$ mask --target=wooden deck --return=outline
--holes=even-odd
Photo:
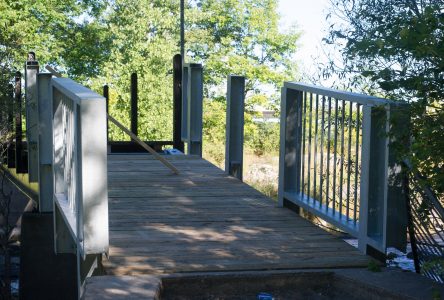
[[[123,275],[189,272],[258,270],[316,268],[364,267],[368,266],[368,258],[340,239],[321,229],[287,209],[277,207],[276,203],[247,185],[232,177],[228,176],[221,170],[203,159],[187,156],[169,156],[168,158],[180,171],[181,175],[174,175],[159,162],[147,155],[109,155],[108,166],[110,237],[110,258],[103,262],[107,274]]]

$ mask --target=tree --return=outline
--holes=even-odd
[[[395,0],[385,1],[363,0],[331,0],[332,7],[330,16],[331,25],[329,34],[325,41],[336,46],[342,54],[343,66],[339,67],[332,60],[326,74],[338,73],[342,78],[349,78],[349,85],[355,88],[364,88],[368,92],[396,100],[403,100],[411,103],[412,113],[412,144],[410,158],[415,168],[427,176],[427,180],[438,194],[444,195],[444,142],[442,135],[444,122],[444,0]]]

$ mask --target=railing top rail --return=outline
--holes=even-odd
[[[320,95],[322,95],[342,100],[350,101],[364,105],[377,106],[390,104],[393,105],[404,105],[407,103],[400,101],[394,101],[376,97],[363,94],[360,94],[351,92],[341,91],[330,88],[321,87],[303,83],[297,82],[285,82],[284,87],[301,91],[314,93]]]
[[[52,83],[53,81],[53,86],[61,92],[66,96],[76,102],[79,102],[87,100],[101,100],[105,101],[104,97],[96,93],[74,81],[68,78],[53,78]]]

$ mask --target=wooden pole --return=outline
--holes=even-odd
[[[118,127],[127,134],[137,143],[146,150],[150,153],[157,159],[163,163],[166,166],[172,170],[174,174],[178,175],[179,173],[178,169],[173,166],[170,162],[165,159],[160,155],[152,148],[144,142],[141,140],[133,133],[123,125],[107,113],[107,118]]]
[[[132,73],[131,76],[131,131],[134,135],[138,136],[138,86],[137,88],[138,82],[137,73]]]
[[[106,113],[109,114],[109,89],[108,85],[104,85],[103,88],[103,96],[105,97],[106,101]],[[107,119],[107,135],[106,133],[107,139],[107,143],[109,140],[109,124]]]
[[[184,25],[184,0],[180,0],[180,49],[181,59],[182,65],[183,65],[185,57],[185,53],[184,48],[185,40],[184,36],[185,32]]]
[[[181,140],[182,124],[182,58],[180,54],[176,54],[173,59],[173,121],[173,147],[184,153],[184,144]]]

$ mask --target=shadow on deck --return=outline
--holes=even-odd
[[[110,241],[110,258],[103,261],[105,272],[110,275],[164,274],[190,272],[237,271],[364,267],[368,266],[369,258],[340,239],[321,229],[287,209],[277,207],[276,203],[251,187],[228,175],[210,163],[200,158],[191,156],[167,156],[182,173],[174,175],[159,162],[147,155],[109,155],[108,167]]]

